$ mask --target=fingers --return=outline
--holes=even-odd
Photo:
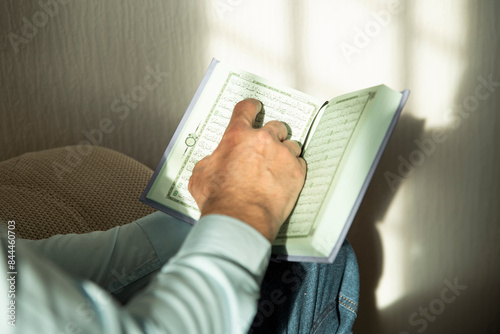
[[[304,159],[299,157],[298,160],[301,166],[302,171],[304,174],[304,176],[307,170],[307,165]]]
[[[188,184],[188,189],[192,194],[192,189],[194,180],[196,175],[201,172],[202,172],[208,163],[209,159],[210,159],[211,155],[208,155],[196,163],[194,167],[190,178]]]
[[[301,151],[302,153],[302,145],[298,142],[294,140],[285,140],[282,144],[286,146],[295,157],[297,157],[298,162],[299,162],[302,173],[305,175],[307,170],[307,165],[304,159],[300,157]]]
[[[300,143],[294,140],[285,140],[285,141],[281,143],[286,146],[289,150],[297,159],[300,165],[301,170],[304,175],[306,174],[307,169],[307,165],[304,159],[300,157],[300,155],[302,151],[302,147]]]
[[[268,131],[274,138],[281,142],[285,141],[288,135],[288,131],[287,128],[283,122],[277,121],[273,120],[275,121],[270,121],[265,124],[261,129],[262,130]]]
[[[228,125],[228,129],[235,125],[239,124],[248,127],[252,128],[256,116],[260,111],[262,107],[261,103],[257,99],[247,98],[237,103],[234,108],[230,121]]]
[[[283,143],[290,151],[295,157],[299,157],[301,153],[302,149],[298,142],[293,140],[287,140],[283,141]]]
[[[262,105],[257,99],[248,98],[237,103],[234,109],[229,123],[225,133],[227,133],[230,128],[239,125],[253,130],[253,125],[256,115],[260,112]],[[257,131],[266,131],[276,140],[284,144],[295,157],[299,157],[301,153],[302,149],[299,143],[291,140],[287,140],[288,134],[288,128],[283,122],[277,121],[270,121]],[[305,165],[305,161],[302,159],[301,164]]]

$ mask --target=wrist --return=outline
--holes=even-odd
[[[209,201],[206,202],[201,211],[201,217],[211,214],[219,214],[229,216],[237,219],[249,225],[255,229],[272,243],[277,235],[280,225],[273,220],[271,214],[261,206],[256,204],[245,204],[243,207],[237,200],[235,204],[231,201]]]

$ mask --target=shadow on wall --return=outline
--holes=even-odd
[[[385,175],[387,171],[397,171],[399,163],[398,156],[408,156],[412,147],[412,140],[420,136],[423,130],[424,120],[419,120],[408,114],[403,114],[400,119],[382,157],[347,237],[354,249],[358,258],[360,274],[360,305],[358,317],[361,321],[355,322],[355,332],[364,333],[382,333],[378,316],[377,303],[375,294],[383,268],[383,248],[376,226],[377,222],[382,221],[392,202],[397,192],[400,182],[395,182],[390,186]]]
[[[406,115],[401,118],[359,210],[348,237],[358,257],[361,277],[361,294],[359,315],[354,327],[354,332],[365,333],[499,333],[500,297],[498,260],[500,253],[498,244],[500,209],[497,204],[500,191],[498,172],[500,165],[497,146],[500,141],[497,112],[500,105],[500,49],[498,42],[498,3],[469,1],[466,6],[468,34],[459,55],[464,58],[465,70],[454,93],[452,109],[439,111],[448,126],[442,129],[424,127],[424,121]],[[387,236],[384,231],[384,250],[378,231],[386,226],[379,225],[402,188],[404,183],[404,198],[401,216],[401,227],[394,236],[399,239],[398,254],[386,254],[395,250],[385,242]],[[384,267],[392,264],[382,262],[387,256],[402,259],[399,269],[387,273],[405,285],[397,298],[383,308],[378,304],[376,294]],[[400,164],[399,155],[407,159],[417,149],[425,154],[425,161],[392,192],[384,175],[386,171],[396,172]],[[441,130],[440,140],[427,141],[429,154],[415,143],[416,139],[424,140],[434,138],[435,130]],[[408,88],[412,88],[412,66],[423,65],[408,55]],[[413,90],[411,98],[430,98],[419,92]],[[407,43],[418,45],[419,41],[408,38]],[[428,80],[439,74],[429,72]]]

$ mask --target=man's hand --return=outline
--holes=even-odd
[[[235,106],[231,119],[221,141],[213,154],[204,158],[196,164],[189,182],[189,190],[201,211],[201,216],[212,214],[221,214],[234,217],[252,226],[272,242],[275,238],[281,226],[292,210],[304,183],[306,171],[306,162],[300,157],[301,149],[296,141],[287,140],[287,128],[282,122],[276,121],[267,122],[261,129],[254,129],[252,126],[256,116],[261,110],[261,103],[254,99],[245,99]]]

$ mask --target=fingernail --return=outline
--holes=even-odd
[[[282,121],[282,122],[285,126],[287,130],[287,135],[286,139],[290,139],[292,136],[292,130],[290,126],[285,122]]]

